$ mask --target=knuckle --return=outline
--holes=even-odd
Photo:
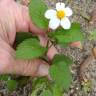
[[[1,52],[0,57],[0,73],[4,73],[4,71],[6,71],[9,67],[11,63],[12,59],[10,54],[8,52],[1,50],[0,51],[1,51],[0,54]]]

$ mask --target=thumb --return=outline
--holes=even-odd
[[[49,66],[47,62],[43,61],[43,60],[38,58],[38,59],[27,60],[23,60],[17,59],[15,57],[15,50],[12,50],[14,49],[10,47],[9,44],[8,45],[5,41],[4,43],[0,38],[0,74],[14,74],[26,76],[47,76],[49,72],[48,73]]]
[[[32,77],[39,76],[48,76],[49,70],[49,64],[44,61],[40,59],[34,59],[30,60],[16,60],[14,64],[11,66],[10,65],[11,69],[10,73],[11,71],[11,73],[25,76],[34,76]]]
[[[49,64],[45,64],[44,63],[40,64],[40,65],[36,73],[37,76],[49,76]],[[44,62],[44,61],[43,60],[43,62]],[[45,61],[45,63],[46,63],[46,62]]]
[[[48,73],[49,67],[49,66],[47,62],[43,61],[43,60],[38,58],[36,59],[28,60],[24,60],[16,59],[15,54],[15,50],[7,43],[1,39],[0,40],[0,74],[14,74],[26,76],[47,76],[49,72]]]

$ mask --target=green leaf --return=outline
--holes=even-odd
[[[52,82],[48,81],[48,79],[43,77],[39,77],[41,78],[37,78],[33,79],[32,86],[33,84],[32,88],[33,88],[31,96],[62,96],[63,92],[61,87],[59,86],[58,86]]]
[[[47,9],[47,5],[42,1],[44,0],[31,0],[29,6],[29,13],[33,22],[40,28],[47,28],[48,26],[48,21],[44,16],[45,13],[48,8]]]
[[[20,32],[16,33],[16,42],[15,40],[17,46],[19,44],[26,39],[35,37],[36,36],[32,36],[32,33],[26,32]]]
[[[7,89],[12,92],[13,91],[17,88],[17,84],[19,84],[15,81],[17,80],[8,80],[7,83]]]
[[[68,65],[73,64],[73,62],[69,57],[62,54],[57,55],[59,54],[55,55],[52,62],[54,63],[52,64],[57,64],[61,62],[64,62]]]
[[[57,86],[56,83],[53,87],[53,96],[62,96],[63,92],[60,86]]]
[[[41,84],[39,83],[32,87],[34,88],[35,86],[35,88],[32,92],[31,96],[43,96],[40,94],[42,94],[44,90],[45,92],[46,86],[46,82],[42,82]]]
[[[34,38],[34,40],[32,37],[31,39],[27,39],[20,44],[18,46],[16,52],[16,58],[23,59],[30,59],[37,58],[43,55],[45,54],[43,53],[45,53],[47,49],[40,46],[39,41],[38,40]]]
[[[45,90],[42,94],[41,96],[53,96],[51,91],[49,90]]]
[[[96,28],[94,31],[90,33],[89,38],[91,40],[96,40]]]
[[[67,90],[69,89],[71,83],[71,80],[72,80],[71,72],[70,72],[69,66],[68,66],[69,62],[66,62],[66,60],[64,60],[63,58],[60,59],[60,57],[58,59],[57,56],[54,59],[56,58],[56,60],[54,60],[53,65],[51,66],[49,71],[50,71],[50,74],[52,78],[54,80],[54,82],[57,86],[60,86],[62,89]],[[60,59],[60,60],[59,59]],[[68,63],[68,64],[67,63]]]
[[[65,30],[61,28],[60,28],[54,32],[50,32],[49,35],[49,37],[54,38],[56,39],[59,44],[66,44],[77,41],[83,41],[84,37],[83,33],[81,31],[80,24],[76,23],[73,23],[71,29],[67,30]]]
[[[11,77],[9,75],[0,75],[0,81],[6,81]]]
[[[49,83],[47,78],[43,77],[40,77],[38,78],[33,79],[33,83],[32,81],[33,85],[32,83],[33,87],[34,88],[38,88],[38,85],[42,85],[44,82],[46,86],[47,83]]]

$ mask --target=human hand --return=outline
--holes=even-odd
[[[47,37],[45,36],[46,32],[45,30],[38,28],[31,22],[28,12],[28,8],[24,5],[19,4],[17,3],[13,0],[1,0],[0,3],[0,74],[17,74],[27,76],[47,76],[48,74],[49,65],[44,61],[40,59],[28,60],[17,60],[15,57],[15,51],[12,47],[13,44],[15,40],[16,32],[33,32],[33,33],[38,35],[40,39],[41,43],[43,46],[46,45]],[[54,48],[52,47],[48,52],[48,55],[50,59],[51,59],[56,52],[52,55],[49,54],[53,52],[49,51],[52,49],[53,50]]]

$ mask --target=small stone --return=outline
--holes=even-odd
[[[90,24],[93,24],[91,25],[96,24],[96,9],[94,9],[91,13],[91,17]]]

